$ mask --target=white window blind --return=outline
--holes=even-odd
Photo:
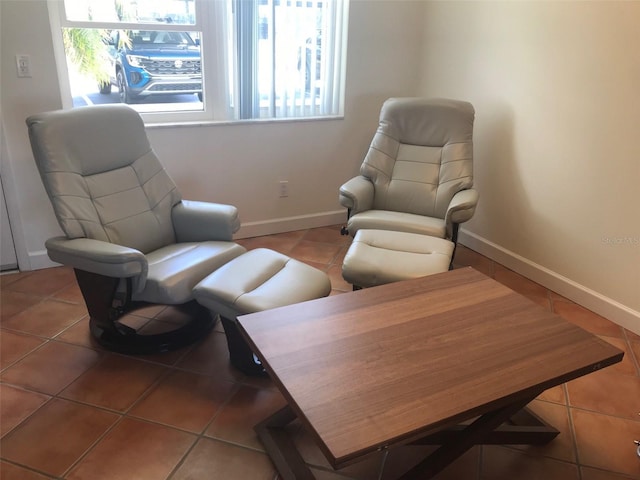
[[[154,122],[211,120],[216,121],[337,116],[343,115],[347,30],[348,0],[49,0],[54,41],[58,43],[57,56],[65,106],[125,101],[143,113],[145,119]],[[102,95],[87,91],[77,92],[77,68],[68,47],[62,40],[62,32],[74,31],[101,32],[105,38],[126,40],[109,44],[111,86],[101,88]],[[197,46],[201,73],[196,73],[195,62],[186,58],[186,51],[168,57],[168,70],[158,69],[161,54],[131,43],[134,33],[141,33],[140,37],[169,38],[171,32],[188,33]],[[127,67],[128,80],[141,82],[143,77],[157,84],[145,91],[133,83],[126,96],[120,93],[126,86],[115,73],[116,58],[132,60],[136,64]],[[199,75],[183,82],[161,79],[158,75],[181,74],[188,65],[190,74]],[[137,49],[133,52],[117,51],[126,47]],[[86,80],[83,88],[93,88]],[[202,90],[193,90],[199,82]],[[113,31],[130,33],[114,35]],[[155,32],[166,32],[162,37]]]

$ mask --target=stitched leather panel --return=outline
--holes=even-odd
[[[171,208],[182,199],[174,183],[167,174],[149,145],[143,123],[139,115],[129,107],[121,105],[111,105],[92,109],[75,109],[71,115],[66,111],[51,112],[30,117],[27,121],[35,159],[60,224],[68,238],[90,238],[120,244],[145,253],[176,241],[171,221]]]
[[[380,116],[380,123],[360,171],[362,175],[370,179],[375,185],[373,208],[443,218],[453,195],[460,190],[472,187],[473,168],[472,163],[472,138],[474,111],[470,103],[460,101],[441,99],[393,98],[385,101]]]

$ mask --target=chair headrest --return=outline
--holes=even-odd
[[[383,104],[380,115],[380,125],[387,134],[405,144],[428,146],[443,146],[449,143],[463,143],[472,141],[473,126],[475,113],[473,106],[468,102],[450,99],[434,99],[414,97],[405,97],[403,98],[390,98]]]
[[[116,104],[84,107],[68,110],[59,110],[30,116],[26,121],[35,158],[43,172],[56,171],[67,171],[85,175],[90,175],[120,168],[131,164],[151,150],[142,118],[136,111],[127,105]]]

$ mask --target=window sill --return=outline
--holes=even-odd
[[[145,126],[150,129],[172,128],[191,127],[223,126],[236,125],[244,125],[272,123],[287,123],[310,122],[322,121],[343,120],[345,115],[333,115],[329,116],[301,117],[274,118],[254,119],[228,120],[207,120],[185,121],[166,122],[166,121],[156,123],[145,121]]]

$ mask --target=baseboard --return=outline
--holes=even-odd
[[[60,266],[60,264],[56,262],[51,261],[48,256],[46,250],[41,250],[36,252],[32,252],[28,255],[30,266],[20,266],[20,270],[36,270]]]
[[[235,239],[247,238],[305,229],[312,228],[335,225],[346,223],[346,210],[322,212],[315,214],[280,218],[271,220],[242,223],[240,230],[234,236]]]
[[[459,243],[542,285],[547,288],[600,315],[633,332],[640,335],[640,313],[614,300],[588,288],[574,281],[525,258],[465,229],[461,229],[458,238]]]

